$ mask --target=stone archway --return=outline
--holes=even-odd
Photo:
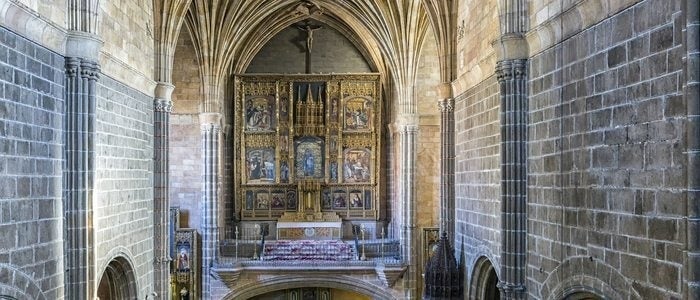
[[[374,299],[383,300],[396,300],[390,290],[385,287],[349,276],[339,275],[319,275],[303,276],[291,275],[279,276],[262,281],[248,282],[242,285],[237,286],[228,294],[221,299],[249,299],[261,295],[276,291],[291,289],[311,287],[334,289],[348,291]]]
[[[500,299],[500,292],[497,286],[499,281],[497,273],[490,260],[484,256],[478,259],[473,271],[469,292],[469,299]]]
[[[569,294],[565,296],[562,300],[602,300],[603,298],[593,293],[585,291],[580,291],[582,292],[574,292]]]
[[[103,272],[97,288],[97,297],[101,300],[136,299],[137,295],[137,287],[132,265],[130,264],[128,260],[122,257],[116,257],[109,263]]]

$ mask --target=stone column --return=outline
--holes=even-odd
[[[202,201],[203,205],[201,211],[202,229],[202,271],[203,299],[210,299],[210,294],[212,277],[210,271],[218,256],[218,232],[219,228],[218,215],[218,191],[220,142],[219,142],[221,130],[221,115],[218,113],[200,113],[200,122],[202,137],[203,177],[203,197]]]
[[[92,299],[95,291],[95,271],[93,219],[93,201],[95,168],[96,88],[96,84],[99,77],[100,69],[95,57],[86,58],[68,56],[66,60],[65,84],[64,155],[65,162],[63,188],[65,217],[64,221],[65,245],[65,291],[66,299]]]
[[[700,299],[700,293],[700,246],[700,199],[700,162],[700,106],[698,102],[700,97],[700,4],[696,0],[686,0],[684,10],[686,14],[686,30],[687,60],[685,73],[686,81],[684,89],[685,101],[687,106],[688,122],[687,132],[688,146],[688,162],[687,167],[688,185],[687,202],[688,212],[687,225],[688,263],[686,268],[687,272],[687,299]]]
[[[154,291],[159,295],[161,299],[170,299],[169,295],[170,287],[169,269],[171,259],[169,253],[169,209],[170,205],[169,192],[169,120],[172,108],[171,96],[175,86],[165,82],[159,82],[155,88],[154,111],[154,215]]]
[[[419,299],[419,295],[417,295],[418,272],[419,268],[418,264],[419,242],[419,237],[416,228],[416,192],[415,175],[417,156],[417,144],[418,126],[414,124],[402,124],[398,126],[399,152],[399,171],[398,186],[399,190],[398,197],[402,206],[401,247],[402,260],[408,267],[405,275],[405,299]]]
[[[501,108],[500,116],[501,120],[501,236],[502,245],[500,281],[498,285],[501,291],[501,299],[523,299],[527,298],[526,287],[526,242],[527,234],[526,230],[527,222],[526,208],[527,202],[527,117],[528,108],[527,95],[526,59],[499,60],[496,67],[496,73],[500,88]]]
[[[446,232],[451,245],[454,245],[455,223],[454,224],[455,204],[455,145],[454,136],[455,132],[454,123],[454,99],[449,98],[438,101],[438,107],[441,113],[441,176],[440,199],[441,210],[440,215],[440,232]]]

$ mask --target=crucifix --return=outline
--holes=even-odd
[[[301,30],[306,32],[306,73],[311,73],[311,55],[310,57],[312,47],[313,39],[313,32],[321,28],[323,26],[317,25],[313,26],[307,22],[302,25],[296,27]]]

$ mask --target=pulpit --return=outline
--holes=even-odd
[[[299,204],[296,212],[286,212],[278,219],[277,226],[277,235],[278,239],[340,239],[342,234],[341,229],[342,222],[340,217],[334,212],[321,212],[321,182],[317,180],[302,180],[298,182],[297,189],[299,197]]]

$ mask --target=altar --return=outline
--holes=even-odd
[[[309,222],[287,221],[279,221],[277,224],[277,238],[280,239],[294,240],[299,239],[322,240],[327,239],[340,239],[342,234],[341,227],[342,223],[341,221],[333,222]]]

